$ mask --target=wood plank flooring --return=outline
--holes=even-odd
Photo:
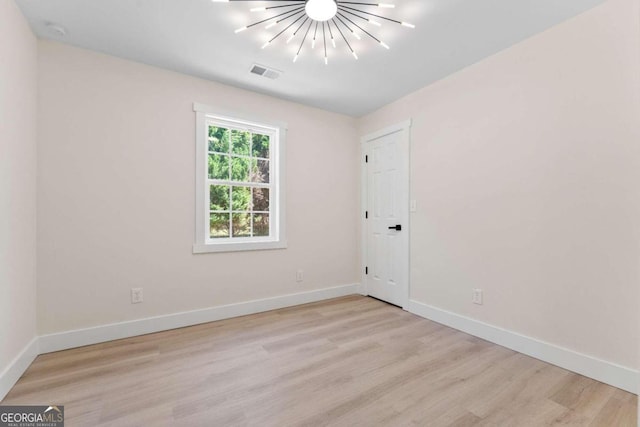
[[[637,399],[634,395],[421,318],[371,298],[354,296],[69,350],[39,356],[1,404],[65,404],[66,426],[412,426],[543,426],[554,425],[635,427]]]

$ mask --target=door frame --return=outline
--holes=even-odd
[[[371,141],[399,131],[403,131],[401,142],[402,153],[400,160],[403,164],[403,169],[406,175],[400,179],[403,188],[405,207],[402,216],[403,231],[407,232],[406,244],[403,252],[406,254],[405,276],[406,280],[402,309],[407,310],[410,294],[410,189],[410,158],[411,134],[412,119],[408,119],[404,121],[369,134],[365,135],[360,138],[360,154],[361,176],[360,180],[361,196],[360,195],[361,215],[360,231],[361,237],[361,293],[366,296],[370,295],[367,286],[367,275],[364,270],[367,266],[368,252],[367,242],[368,238],[367,233],[367,221],[365,214],[368,208],[367,203],[368,191],[367,164],[364,157],[368,155],[366,144]]]

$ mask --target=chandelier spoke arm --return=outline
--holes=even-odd
[[[267,1],[272,2],[278,2],[299,3],[304,3],[307,1],[305,0],[212,0],[212,2],[216,3],[235,2],[239,2],[243,1],[246,2]]]
[[[325,26],[325,22],[323,22],[322,25],[322,30],[324,49],[325,65],[329,64],[328,63],[327,53],[326,38]]]
[[[355,52],[349,43],[344,34],[338,25],[335,21],[335,19],[330,20],[332,21],[336,28],[343,38],[347,46],[351,52],[353,56],[357,59],[357,56]]]
[[[297,22],[301,20],[306,15],[302,14],[295,20],[288,25],[281,31],[270,40],[269,41],[268,43],[270,43],[280,36],[282,34],[291,27]]]
[[[339,6],[339,9],[342,10],[347,9],[351,10],[368,15],[372,16],[392,22],[402,25],[402,22],[400,21],[389,18],[379,15],[371,13],[355,8],[347,6]],[[339,2],[342,3],[344,2]]]
[[[333,47],[335,48],[336,46],[334,37],[332,32],[330,23],[327,20],[327,25],[329,32]]]
[[[292,16],[299,12],[303,12],[304,11],[304,7],[299,7],[298,9],[290,10],[263,20],[253,23],[242,28],[241,30],[247,29],[255,26],[272,20],[282,16],[284,15],[291,14],[291,15],[278,21],[279,22]],[[235,31],[238,32],[238,30]]]
[[[295,63],[301,51],[308,34],[310,30],[311,26],[313,22],[311,19],[310,21],[302,41],[298,50],[293,60]]]
[[[295,36],[296,36],[299,31],[305,24],[309,19],[306,15],[305,18],[301,24],[300,24],[287,41],[288,44]]]
[[[378,22],[357,14],[353,12],[348,10],[341,7],[338,7],[339,10],[359,18],[373,25],[380,26],[382,25]]]
[[[337,1],[337,5],[344,4],[362,5],[365,6],[373,6],[381,8],[395,8],[395,5],[391,4],[381,3],[373,3],[357,2],[341,1]]]
[[[288,19],[296,16],[297,15],[302,14],[302,16],[305,16],[304,11],[301,10],[293,13],[288,16],[282,18],[276,21],[275,23],[271,24],[271,26],[276,25]],[[269,28],[269,25],[268,27],[265,28]]]
[[[303,2],[295,2],[295,3],[283,5],[275,6],[271,6],[260,8],[251,9],[252,12],[267,11],[273,9],[284,8],[293,7],[297,7],[305,3]],[[251,0],[246,0],[249,1]],[[269,0],[272,1],[274,0]]]
[[[377,42],[380,43],[381,43],[381,41],[370,33],[357,24],[346,16],[339,12],[338,11],[338,15],[347,20],[366,34]]]
[[[339,16],[338,14],[334,17],[336,18],[342,23],[345,28],[347,28],[356,39],[360,39],[360,36],[346,23],[342,20],[341,16]]]
[[[316,48],[315,47],[315,44],[317,36],[318,26],[319,25],[318,21],[316,21],[314,33],[312,41],[312,49]]]

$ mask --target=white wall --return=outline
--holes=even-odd
[[[3,372],[36,335],[36,195],[37,63],[37,41],[13,0],[0,0],[0,380],[3,379]]]
[[[639,198],[640,166],[640,109],[638,101],[640,67],[638,7],[634,0],[609,0],[605,4],[404,98],[359,120],[360,135],[412,117],[412,197],[418,201],[418,212],[411,216],[411,299],[618,364],[638,368],[638,330],[640,213]],[[480,306],[471,304],[471,288],[484,288],[485,304]]]
[[[38,200],[38,296],[39,332],[43,334],[282,295],[357,282],[357,200],[358,170],[352,167],[358,154],[354,119],[222,85],[43,40],[39,44],[39,94],[40,122]],[[194,209],[195,116],[191,103],[196,102],[287,122],[287,224],[288,250],[193,255]],[[131,306],[130,289],[143,286],[145,302]],[[295,270],[304,269],[305,282],[295,283]]]

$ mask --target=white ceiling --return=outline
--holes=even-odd
[[[605,0],[385,0],[397,7],[381,11],[386,16],[415,24],[415,30],[384,22],[383,27],[370,27],[372,32],[392,47],[389,51],[364,36],[361,41],[349,38],[360,59],[356,61],[343,42],[329,49],[329,66],[324,66],[321,49],[310,50],[310,40],[296,64],[291,61],[299,45],[293,42],[287,45],[283,36],[263,51],[261,46],[276,29],[265,30],[263,25],[235,34],[233,30],[270,14],[251,13],[248,9],[267,2],[248,2],[214,3],[210,0],[16,0],[38,36],[204,78],[353,116],[362,116],[435,81],[597,5]],[[248,73],[254,62],[285,72],[277,81]],[[59,24],[67,29],[66,37],[56,36],[46,28],[47,21]]]

